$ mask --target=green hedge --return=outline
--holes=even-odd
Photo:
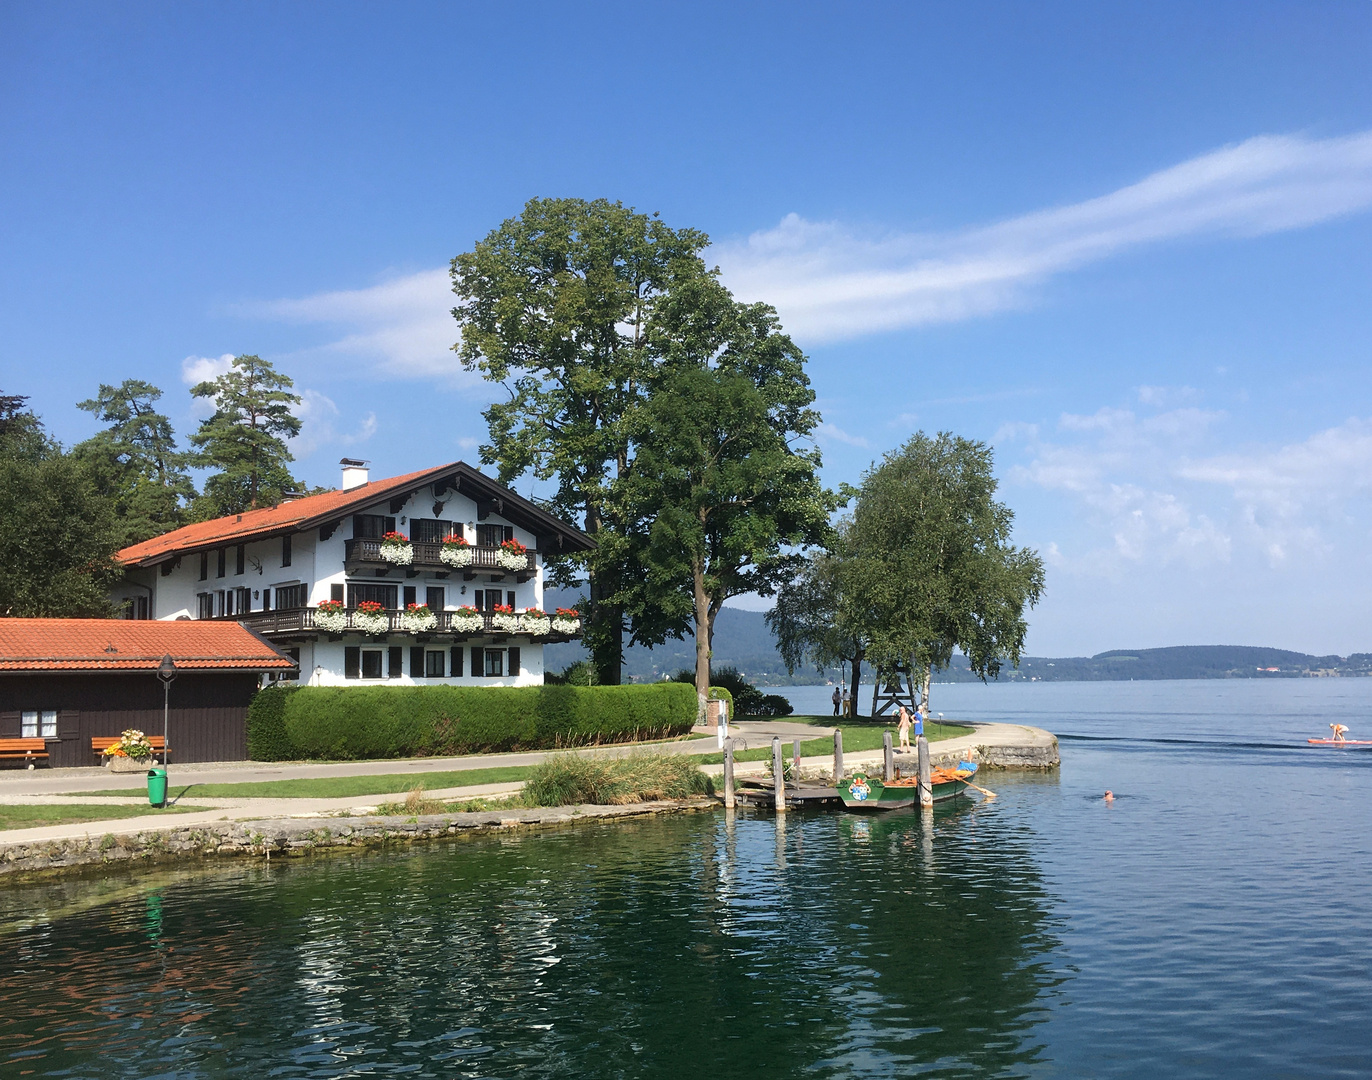
[[[693,688],[665,683],[627,686],[455,687],[336,687],[270,688],[257,694],[249,711],[249,754],[255,760],[315,758],[358,759],[425,756],[556,748],[672,737],[688,733],[697,715]]]

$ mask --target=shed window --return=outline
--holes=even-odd
[[[21,713],[21,737],[30,738],[57,738],[57,710],[26,710]]]
[[[383,654],[381,650],[362,650],[362,679],[382,679],[382,658]]]

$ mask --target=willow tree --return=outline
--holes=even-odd
[[[1035,551],[1011,545],[1013,511],[997,500],[992,451],[986,444],[942,433],[932,438],[919,432],[899,450],[888,454],[864,476],[852,521],[850,558],[844,572],[848,602],[859,606],[869,634],[869,654],[881,671],[908,665],[927,709],[932,672],[946,669],[956,649],[965,653],[972,671],[983,679],[996,677],[1005,662],[1017,667],[1027,629],[1025,612],[1039,601],[1044,584],[1044,566]]]
[[[671,229],[657,218],[605,200],[536,199],[451,263],[452,286],[460,301],[453,311],[462,333],[454,348],[465,368],[503,385],[507,396],[484,411],[490,439],[480,450],[483,460],[497,465],[500,479],[507,483],[526,473],[556,483],[548,509],[581,521],[597,545],[585,560],[588,594],[586,640],[601,684],[620,683],[626,615],[634,583],[627,519],[614,489],[626,476],[633,460],[632,415],[643,403],[655,363],[646,346],[661,301],[682,283],[713,276],[700,257],[709,237],[694,229]],[[553,580],[568,586],[579,566],[553,560]],[[653,644],[654,630],[644,625],[645,640]]]
[[[818,482],[819,454],[809,439],[819,422],[801,350],[782,331],[774,310],[765,304],[738,304],[718,282],[704,281],[681,290],[665,303],[648,345],[661,362],[645,404],[634,416],[633,434],[638,451],[620,495],[636,515],[643,613],[659,618],[689,617],[695,629],[695,684],[702,717],[707,699],[715,619],[727,599],[748,592],[766,596],[794,577],[801,556],[795,548],[825,543],[836,498]]]

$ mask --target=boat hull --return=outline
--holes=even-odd
[[[884,783],[878,778],[859,773],[840,782],[836,788],[839,797],[846,809],[861,812],[877,812],[907,808],[916,805],[918,800],[918,788],[914,783],[906,782],[889,785]],[[953,779],[931,784],[933,802],[940,802],[957,796],[966,790],[968,785],[964,779]]]

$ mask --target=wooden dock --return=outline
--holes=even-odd
[[[792,783],[785,784],[785,799],[788,807],[798,809],[843,805],[836,788],[813,783]],[[771,809],[775,806],[776,790],[771,778],[760,779],[751,777],[740,780],[736,795],[737,800],[745,805]]]

